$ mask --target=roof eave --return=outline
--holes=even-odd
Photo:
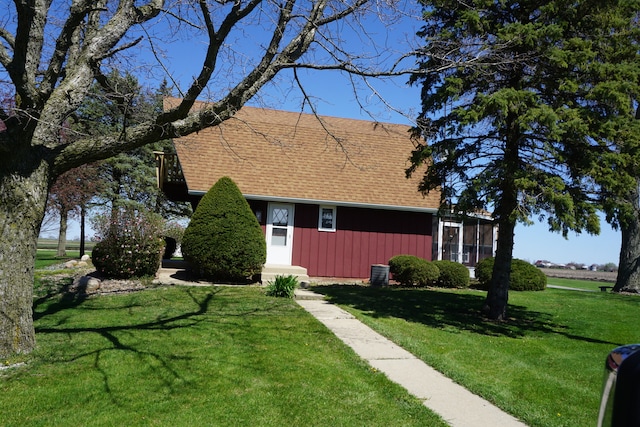
[[[434,214],[438,212],[437,208],[414,206],[404,206],[380,204],[330,200],[296,198],[249,194],[242,194],[248,200],[261,200],[269,202],[284,203],[294,203],[307,204],[324,205],[346,207],[374,209],[404,211],[430,213]],[[199,190],[190,190],[188,195],[202,197],[207,192]]]

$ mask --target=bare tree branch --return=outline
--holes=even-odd
[[[89,0],[78,0],[73,2],[70,11],[69,17],[65,23],[56,41],[53,55],[49,62],[49,66],[46,72],[40,88],[40,93],[48,94],[52,91],[60,76],[64,62],[68,57],[70,48],[73,44],[78,42],[77,32],[83,21],[92,8],[93,1]]]
[[[220,123],[229,118],[283,70],[334,70],[363,78],[408,76],[415,74],[415,69],[401,66],[414,52],[403,52],[386,65],[382,62],[392,55],[374,45],[373,53],[352,54],[332,32],[339,30],[332,25],[352,17],[354,23],[348,23],[350,30],[369,39],[364,23],[360,23],[358,14],[365,15],[373,0],[338,1],[320,0],[305,2],[290,0],[278,5],[262,0],[208,2],[200,0],[191,7],[180,3],[166,8],[163,0],[152,0],[137,8],[133,0],[89,2],[85,0],[75,0],[61,26],[45,73],[38,86],[43,107],[30,115],[37,142],[49,147],[55,175],[87,161],[105,158],[125,149],[133,148],[160,138],[183,135]],[[161,15],[166,19],[174,19],[206,38],[206,47],[199,71],[186,90],[182,91],[164,61],[147,26],[141,27],[140,32],[149,42],[153,57],[182,94],[182,101],[157,117],[155,121],[128,128],[122,135],[102,135],[101,141],[80,138],[63,142],[53,136],[52,129],[80,105],[92,81],[105,82],[101,68],[106,58],[115,58],[118,54],[139,44],[140,36],[126,39],[134,27]],[[215,72],[219,72],[223,56],[233,51],[232,35],[253,26],[247,19],[255,19],[260,28],[268,28],[269,42],[260,48],[262,54],[251,62],[252,68],[217,99],[197,111],[192,111],[195,102],[213,82]],[[19,91],[30,105],[37,105],[39,97],[26,86]],[[309,95],[294,71],[294,80],[308,105],[317,113]],[[29,17],[19,21],[35,20],[36,16],[25,15],[21,9],[17,15]],[[38,55],[42,55],[42,40],[37,38]],[[16,37],[16,46],[26,43],[23,38]],[[376,96],[380,97],[369,83],[364,84]],[[195,23],[193,16],[198,17],[203,25]],[[324,59],[312,60],[314,55],[319,55]],[[34,75],[30,82],[38,82]],[[272,21],[263,19],[271,15]]]

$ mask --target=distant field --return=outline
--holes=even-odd
[[[49,239],[40,238],[38,241],[38,249],[57,249],[58,241],[55,239]],[[79,250],[80,245],[80,241],[66,241],[66,250]],[[90,241],[85,241],[85,251],[91,251],[95,243]]]
[[[569,279],[584,280],[604,282],[615,282],[617,274],[616,272],[593,271],[583,270],[555,269],[550,268],[543,268],[541,269],[547,277],[564,278]]]

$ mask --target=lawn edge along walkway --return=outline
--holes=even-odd
[[[382,372],[392,381],[407,389],[409,393],[421,400],[426,407],[439,415],[452,427],[483,427],[490,426],[513,427],[527,427],[523,423],[494,405],[457,384],[405,350],[371,329],[340,308],[324,300],[323,296],[305,289],[296,289],[296,302],[322,323],[347,345],[374,368]]]

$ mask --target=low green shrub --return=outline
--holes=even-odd
[[[491,281],[494,262],[494,257],[490,257],[482,260],[477,263],[475,267],[475,278],[479,283],[479,287],[486,290]]]
[[[298,281],[297,277],[290,275],[286,276],[276,276],[274,281],[269,281],[266,290],[266,296],[290,298],[294,297],[295,290],[298,286]]]
[[[518,291],[540,291],[546,289],[547,280],[546,276],[540,269],[525,261],[518,259],[513,259],[511,267],[511,278],[509,290]],[[481,261],[476,265],[475,272],[476,279],[480,282],[480,287],[487,290],[490,284],[495,260],[492,256]]]
[[[165,251],[164,249],[163,259],[171,259],[174,255],[178,247],[181,243],[185,231],[185,227],[180,224],[176,222],[169,222],[165,224],[163,232],[163,236],[165,243]]]
[[[390,271],[393,275],[394,280],[398,281],[401,285],[408,286],[425,286],[433,283],[438,279],[440,272],[434,264],[424,259],[411,255],[398,255],[391,258],[389,262]]]
[[[109,215],[99,215],[94,219],[93,224],[96,231],[98,241],[92,251],[92,261],[97,271],[106,277],[120,279],[127,279],[133,277],[154,276],[159,268],[164,247],[164,241],[161,237],[162,229],[162,218],[154,213],[127,207],[126,208],[116,209]]]
[[[537,267],[525,261],[518,259],[514,259],[512,262],[511,275],[511,280],[510,289],[518,291],[540,291],[546,289],[547,281],[546,275]]]
[[[470,274],[469,270],[465,265],[455,262],[446,260],[431,261],[439,270],[440,274],[436,282],[436,286],[448,288],[464,288],[469,287],[470,281]]]

